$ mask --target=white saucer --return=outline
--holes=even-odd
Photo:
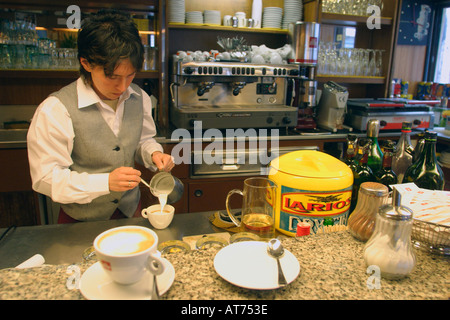
[[[127,285],[123,285],[113,282],[102,268],[99,261],[87,269],[82,276],[80,282],[80,291],[85,298],[91,300],[140,300],[151,299],[151,291],[153,284],[153,276],[150,272],[146,272],[141,280],[135,284]],[[175,270],[171,263],[166,258],[160,258],[162,259],[165,270],[161,275],[157,276],[157,282],[160,295],[164,294],[171,286],[175,277]]]
[[[217,273],[225,280],[237,286],[250,289],[275,289],[280,287],[278,284],[278,276],[277,261],[267,253],[267,242],[255,241],[246,241],[234,243],[225,247],[218,252],[214,259],[214,267]],[[286,249],[284,254],[279,260],[288,284],[295,280],[298,276],[300,271],[300,264],[294,255]]]

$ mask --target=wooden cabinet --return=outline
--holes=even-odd
[[[75,80],[80,76],[78,70],[51,69],[0,69],[0,98],[1,104],[14,105],[24,104],[29,105],[37,105],[45,99],[48,95]],[[38,26],[59,39],[60,37],[54,34],[63,34],[68,31],[58,24],[58,19],[64,20],[63,14],[73,2],[69,1],[43,0],[38,0],[31,2],[19,0],[13,1],[0,0],[0,7],[6,12],[27,12],[35,15]],[[99,0],[90,1],[80,0],[75,3],[81,9],[82,17],[86,14],[105,8],[111,8],[123,10],[137,17],[144,17],[150,15],[154,18],[154,30],[157,48],[162,48],[164,44],[164,33],[160,31],[165,27],[160,24],[164,22],[164,4],[161,11],[159,5],[160,1],[154,0],[111,1]],[[159,99],[162,95],[163,79],[160,69],[138,72],[134,81],[143,87],[144,81],[151,82],[152,94]],[[165,62],[159,49],[156,66],[165,69]],[[142,31],[141,36],[145,37],[148,32]]]
[[[40,223],[40,213],[37,196],[32,190],[30,172],[26,149],[0,149],[0,215],[0,228],[8,227],[12,225],[18,226],[31,225],[35,225]]]
[[[380,24],[380,29],[376,28],[370,29],[367,22],[369,17],[345,14],[322,12],[322,0],[304,0],[304,20],[317,22],[321,24],[321,42],[326,42],[335,41],[336,27],[354,27],[356,30],[354,48],[375,49],[383,50],[382,71],[382,76],[363,76],[318,75],[317,80],[322,83],[329,81],[334,81],[346,86],[349,90],[349,94],[350,98],[361,98],[372,97],[374,98],[387,97],[389,93],[389,86],[392,79],[391,73],[396,34],[397,26],[397,18],[399,7],[399,1],[393,0],[385,0],[381,9]]]

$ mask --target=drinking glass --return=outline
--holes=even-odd
[[[365,76],[369,76],[370,74],[370,65],[369,67],[370,59],[370,51],[366,49],[363,49],[362,52],[361,63],[362,61],[362,73],[361,75]]]
[[[6,44],[0,44],[0,69],[7,69],[11,68],[11,61],[10,50],[9,45],[5,43]]]
[[[371,76],[375,76],[376,74],[376,56],[375,58],[376,51],[372,49],[367,49],[367,50],[369,53],[370,58],[369,63],[369,70],[368,75]]]
[[[336,74],[337,72],[337,56],[336,47],[335,43],[329,43],[328,46],[326,57],[328,74]]]
[[[274,217],[276,205],[277,185],[270,179],[262,177],[244,179],[244,186],[243,191],[236,189],[231,190],[228,194],[226,200],[226,206],[228,214],[235,225],[242,228],[242,231],[249,232],[256,234],[263,239],[271,239],[274,235]],[[237,219],[230,209],[229,201],[232,195],[237,194],[243,196],[242,209],[241,221]]]
[[[383,74],[383,67],[382,63],[383,59],[382,55],[384,51],[385,50],[377,49],[379,50],[375,50],[378,52],[376,60],[376,76],[377,76],[381,77]]]

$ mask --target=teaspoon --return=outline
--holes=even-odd
[[[280,241],[280,240],[276,239],[272,239],[268,242],[268,246],[267,250],[269,254],[277,260],[278,272],[278,285],[283,286],[287,285],[287,282],[283,273],[279,259],[280,257],[284,255],[284,250]]]

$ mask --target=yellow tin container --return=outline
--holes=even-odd
[[[353,180],[353,174],[351,170],[346,164],[332,156],[320,151],[306,150],[301,150],[285,154],[271,161],[269,171],[269,178],[278,184],[276,211],[275,209],[275,229],[287,235],[295,237],[297,222],[308,222],[311,226],[311,233],[338,231],[346,228],[349,212]]]

